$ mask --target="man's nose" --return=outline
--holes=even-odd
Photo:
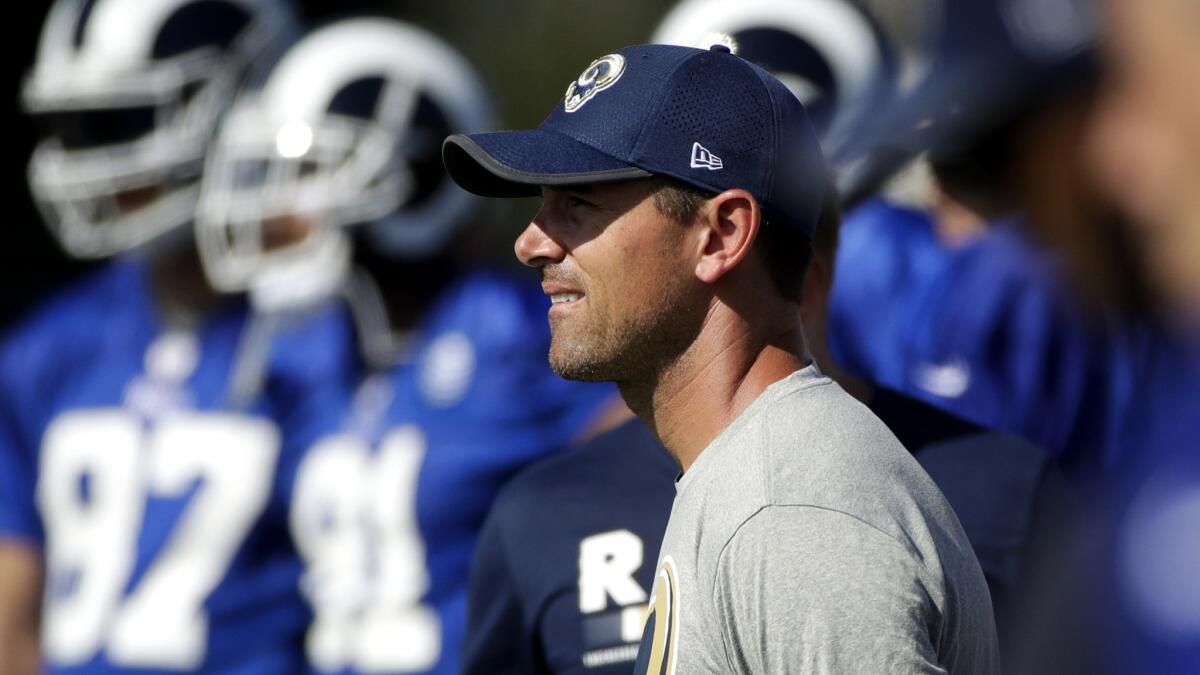
[[[514,248],[515,254],[523,264],[533,267],[540,267],[547,264],[562,262],[566,250],[549,236],[537,216],[517,238]]]

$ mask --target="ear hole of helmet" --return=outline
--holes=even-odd
[[[336,92],[328,105],[327,109],[330,114],[358,118],[364,120],[372,120],[375,116],[385,83],[383,77],[368,77],[355,80],[349,83]]]
[[[164,23],[152,47],[151,56],[156,59],[168,59],[195,50],[207,47],[215,47],[223,51],[237,39],[250,23],[251,17],[245,9],[225,0],[200,0],[183,6],[171,16]]]
[[[413,190],[407,202],[406,207],[416,208],[421,206],[444,186],[448,180],[441,159],[441,145],[443,140],[454,131],[443,110],[425,93],[419,96],[410,131],[402,143],[401,154],[407,158],[414,181]]]

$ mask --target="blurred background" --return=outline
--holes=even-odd
[[[1159,187],[1174,186],[1177,194],[1200,195],[1200,151],[1159,132],[1200,118],[1158,94],[1200,90],[1200,58],[1153,54],[1179,67],[1154,80],[1149,45],[1167,33],[1167,23],[1129,32],[1119,49],[1104,44],[1086,75],[1025,52],[1027,41],[1070,39],[1081,27],[1037,12],[1094,4],[1086,0],[848,0],[869,11],[897,53],[898,89],[922,117],[868,106],[865,116],[887,118],[860,139],[867,152],[896,151],[903,163],[921,154],[917,179],[880,184],[896,166],[873,154],[880,181],[857,184],[837,257],[857,263],[837,266],[841,288],[832,290],[831,349],[847,388],[870,385],[911,395],[981,426],[1011,433],[1046,449],[1027,463],[1039,481],[1063,468],[1099,524],[1040,524],[1049,544],[1008,537],[1001,543],[1029,558],[1020,580],[1038,602],[1019,615],[1024,659],[1045,665],[1042,672],[1098,672],[1088,663],[1046,659],[1075,652],[1063,616],[1116,617],[1098,627],[1101,646],[1115,635],[1131,643],[1131,664],[1158,650],[1178,664],[1194,664],[1200,602],[1200,466],[1197,461],[1200,378],[1195,375],[1200,319],[1200,214],[1194,198],[1178,198],[1178,213],[1153,208],[1167,201]],[[300,0],[297,4],[308,27],[364,13],[408,21],[444,39],[480,71],[495,103],[500,129],[534,128],[592,58],[647,40],[678,0],[516,0],[506,1]],[[0,331],[41,300],[100,262],[68,258],[60,249],[32,202],[25,171],[38,133],[17,102],[48,6],[10,18],[11,59],[4,73],[10,238],[0,250]],[[490,200],[479,215],[489,226],[466,229],[466,254],[515,269],[512,240],[536,209],[534,200]],[[957,6],[1032,11],[1028,25],[985,31],[952,30],[944,70],[926,69],[933,29]],[[963,499],[1032,531],[1033,496],[1020,494],[989,466],[970,475],[1002,497],[993,504],[965,476],[950,475]],[[1144,0],[1146,7],[1186,7],[1200,33],[1200,4],[1193,0]],[[1181,309],[1166,309],[1173,294],[1192,301],[1192,325],[1178,335]],[[1081,556],[1064,561],[1033,558],[1034,543]],[[1153,623],[1156,599],[1183,618],[1165,628]],[[1058,515],[1076,509],[1037,497],[1036,509]],[[1067,526],[1092,537],[1078,545],[1058,536]],[[854,177],[855,146],[845,151],[847,175]],[[1132,14],[1140,0],[1109,0]],[[929,72],[934,86],[927,93],[914,84]],[[1021,470],[1020,461],[1003,457],[996,467]],[[1026,86],[1040,74],[1069,77]],[[1184,485],[1175,499],[1163,475]],[[1146,257],[1144,249],[1157,242],[1159,257]],[[991,48],[1008,32],[1007,51]],[[1114,660],[1117,672],[1139,672]],[[901,419],[918,428],[927,418]],[[1200,44],[1184,36],[1176,47]],[[925,191],[907,195],[909,183]]]
[[[499,3],[447,0],[437,2],[306,0],[298,3],[307,22],[317,24],[356,14],[369,13],[403,19],[427,28],[459,49],[486,79],[499,114],[501,128],[535,127],[571,79],[596,55],[627,45],[647,41],[658,22],[675,3],[671,0],[523,0]],[[6,128],[10,130],[5,166],[9,184],[9,242],[0,253],[0,265],[6,282],[0,292],[0,328],[9,325],[23,310],[94,263],[72,260],[63,255],[43,225],[30,197],[25,171],[36,136],[33,122],[19,109],[18,93],[32,63],[48,2],[19,15],[10,34],[13,58],[4,73],[3,88],[8,92],[4,109]],[[899,3],[882,0],[865,0],[862,4],[876,14],[901,45],[915,40],[925,17],[938,6],[928,0]],[[514,263],[507,246],[512,229],[492,227],[473,248],[483,255],[495,254],[504,264]],[[515,229],[531,212],[529,202],[505,202],[491,205],[503,211],[490,217]]]

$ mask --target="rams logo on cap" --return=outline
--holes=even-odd
[[[626,61],[621,54],[610,54],[593,61],[576,80],[569,85],[565,94],[564,105],[566,113],[574,113],[599,92],[615,84],[625,70]]]

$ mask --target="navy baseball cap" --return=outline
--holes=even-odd
[[[443,143],[443,159],[450,177],[466,190],[483,196],[504,197],[536,196],[541,187],[620,181],[652,176],[666,176],[714,193],[734,188],[746,189],[758,200],[767,221],[798,228],[812,237],[828,177],[816,134],[801,103],[778,79],[719,45],[708,50],[666,45],[642,45],[625,48],[593,61],[567,89],[563,99],[537,129],[450,136]]]

